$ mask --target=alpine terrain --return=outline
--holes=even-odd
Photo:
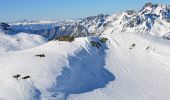
[[[101,14],[79,19],[60,19],[48,21],[31,21],[25,20],[14,22],[4,22],[0,23],[0,100],[170,100],[170,40],[170,5],[146,3],[139,11],[129,10],[111,15],[105,15]]]

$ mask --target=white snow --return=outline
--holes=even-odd
[[[9,52],[4,54],[0,54],[0,99],[11,100],[71,100],[140,100],[170,100],[170,76],[170,62],[170,41],[154,37],[150,37],[146,35],[137,34],[131,33],[123,33],[117,34],[111,33],[113,34],[103,34],[102,38],[103,37],[107,37],[109,39],[106,44],[101,42],[101,48],[97,48],[91,45],[90,41],[97,41],[99,42],[98,38],[92,37],[81,38],[77,38],[72,42],[67,42],[51,41],[45,44],[35,48],[13,52]],[[12,76],[17,74],[22,75],[17,79],[13,78]],[[35,56],[39,54],[44,54],[46,57],[41,57]],[[134,42],[136,45],[131,49],[129,49]],[[21,79],[25,76],[31,76],[27,79]],[[147,49],[145,48],[150,47]]]
[[[106,62],[105,68],[109,71],[115,76],[115,80],[110,82],[105,88],[96,89],[96,90],[87,93],[70,95],[68,99],[69,100],[124,100],[169,100],[170,98],[170,94],[169,96],[170,90],[170,76],[169,78],[170,72],[170,63],[169,65],[170,59],[170,55],[169,51],[170,49],[169,45],[170,41],[162,40],[154,38],[150,38],[146,36],[138,36],[134,34],[126,33],[122,34],[118,34],[120,35],[115,34],[107,36],[110,40],[108,44],[109,48],[106,53],[107,54],[106,59],[105,58]],[[129,48],[134,42],[136,45],[131,51]],[[149,50],[145,49],[149,46]]]
[[[170,6],[166,5],[154,5],[145,7],[141,10],[136,12],[123,12],[108,16],[101,15],[89,17],[80,20],[65,19],[49,21],[22,21],[11,23],[10,24],[19,29],[52,29],[57,25],[61,26],[61,29],[68,31],[68,34],[72,35],[72,33],[77,32],[79,36],[84,36],[83,33],[89,32],[94,35],[100,35],[97,37],[89,37],[77,38],[72,42],[60,41],[54,40],[50,41],[39,35],[27,33],[7,34],[0,32],[0,100],[170,100],[170,43],[168,39],[170,37],[170,31],[169,12]],[[101,47],[97,48],[90,43],[93,41],[100,43]],[[109,40],[105,43],[102,43],[99,39],[103,36]],[[71,27],[76,25],[80,25],[83,27],[77,28]],[[48,34],[50,35],[59,36],[54,32]],[[159,38],[161,37],[167,38],[167,39]],[[27,77],[27,80],[22,78]],[[18,78],[15,77],[19,74]]]

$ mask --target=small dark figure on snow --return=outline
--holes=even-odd
[[[130,46],[132,47],[129,47],[130,50],[137,45],[134,43]]]
[[[149,49],[149,45],[146,49],[147,51]]]
[[[26,76],[21,79],[26,79],[30,78],[30,76]]]
[[[34,55],[37,57],[45,57],[45,54],[37,54],[39,55]]]
[[[22,75],[17,74],[12,76],[14,77],[13,78],[19,79],[18,78]]]

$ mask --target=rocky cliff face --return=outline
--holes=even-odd
[[[0,32],[6,33],[10,33],[10,34],[14,33],[14,30],[10,27],[11,26],[6,23],[0,23]]]

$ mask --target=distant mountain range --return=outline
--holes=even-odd
[[[49,39],[53,39],[59,36],[64,35],[71,35],[77,37],[93,35],[97,35],[111,33],[133,32],[138,33],[147,34],[159,37],[170,39],[170,7],[169,5],[161,4],[157,4],[147,3],[138,11],[130,10],[124,11],[126,12],[121,12],[111,15],[107,15],[99,14],[101,15],[87,17],[83,19],[78,20],[72,19],[61,20],[45,21],[29,21],[25,20],[11,23],[8,23],[15,32],[16,33],[23,32],[42,35],[43,36],[48,38]]]

